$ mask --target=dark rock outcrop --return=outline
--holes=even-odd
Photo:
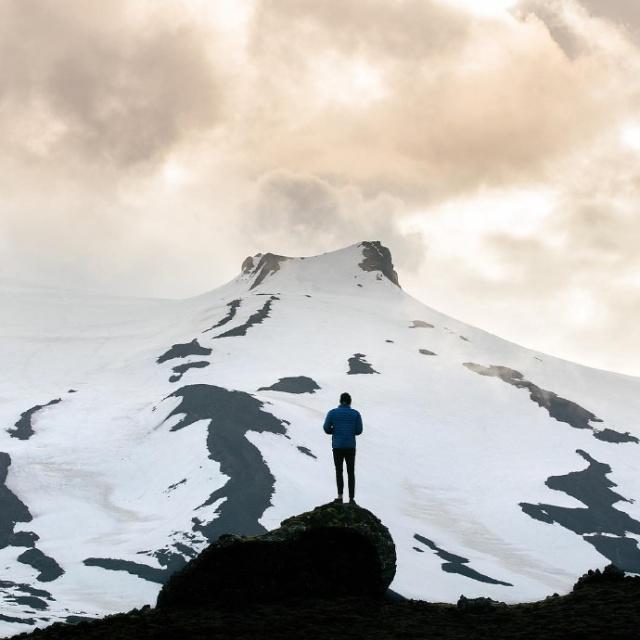
[[[60,397],[41,405],[36,405],[21,414],[20,419],[15,424],[13,428],[7,430],[11,437],[23,440],[27,440],[35,433],[33,427],[32,420],[35,414],[45,408],[59,403],[63,400]]]
[[[532,401],[547,411],[550,416],[559,422],[565,423],[576,429],[587,429],[593,432],[594,437],[602,441],[618,444],[632,442],[638,444],[638,439],[627,432],[623,434],[612,429],[597,430],[591,423],[602,423],[603,421],[590,411],[572,401],[562,397],[552,391],[544,389],[525,379],[523,374],[508,367],[497,365],[484,366],[473,362],[467,362],[462,365],[480,375],[496,377],[517,388],[527,390]]]
[[[195,337],[190,343],[180,343],[172,345],[168,350],[156,359],[156,363],[160,364],[166,361],[177,358],[185,358],[191,356],[205,356],[210,355],[212,351],[210,348],[202,347]]]
[[[243,261],[241,270],[242,274],[254,277],[254,279],[250,289],[253,289],[260,285],[267,277],[279,271],[281,264],[291,258],[271,253],[266,253],[248,257]]]
[[[358,506],[331,503],[317,507],[313,510],[284,520],[279,528],[260,536],[223,535],[180,571],[173,575],[160,592],[157,603],[158,608],[193,607],[235,603],[272,602],[289,598],[312,597],[335,598],[347,596],[383,596],[395,575],[396,563],[395,546],[388,530],[371,512]]]
[[[313,393],[321,388],[316,382],[316,381],[307,376],[297,376],[293,377],[285,377],[281,378],[275,383],[268,387],[260,387],[257,391],[268,390],[272,390],[295,394]]]
[[[378,241],[365,241],[359,244],[362,249],[363,260],[359,263],[359,267],[365,271],[377,271],[397,286],[400,287],[398,276],[394,268],[391,254],[388,248],[383,245]]]
[[[496,601],[490,598],[485,597],[471,598],[467,598],[463,595],[461,595],[456,605],[458,610],[473,613],[485,613],[494,611],[497,608],[505,607],[507,606],[504,602]]]
[[[624,571],[613,564],[608,564],[602,571],[598,569],[590,570],[579,578],[573,588],[573,593],[590,586],[597,586],[601,584],[621,584],[626,578]]]
[[[366,355],[361,353],[357,353],[348,359],[349,370],[347,371],[347,375],[368,374],[378,374],[379,372],[374,369],[366,359]]]

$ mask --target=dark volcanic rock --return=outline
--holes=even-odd
[[[214,325],[203,331],[203,333],[207,332],[225,325],[233,319],[237,313],[237,311],[240,306],[242,302],[242,299],[234,299],[226,305],[228,310],[226,315],[219,321]]]
[[[268,387],[260,387],[258,391],[267,390],[271,390],[297,394],[309,393],[313,394],[315,391],[320,389],[320,386],[311,378],[307,376],[297,376],[295,377],[287,377],[281,378],[275,383]]]
[[[567,423],[572,427],[578,429],[593,429],[591,422],[603,422],[594,414],[576,403],[561,397],[549,390],[544,389],[525,379],[522,373],[508,367],[492,365],[486,367],[475,363],[467,362],[463,365],[470,370],[484,376],[494,376],[519,389],[526,389],[529,393],[531,400],[546,410],[550,416],[561,422]]]
[[[13,429],[9,429],[8,432],[12,437],[27,441],[34,433],[32,422],[32,419],[36,413],[45,408],[60,403],[62,398],[56,398],[42,405],[36,405],[33,407],[22,413],[20,419],[15,424]]]
[[[535,519],[548,524],[557,524],[582,536],[585,541],[591,544],[603,555],[622,569],[634,573],[640,573],[640,552],[637,541],[634,537],[627,537],[628,533],[640,535],[640,521],[634,519],[625,511],[617,509],[614,505],[621,501],[629,503],[634,502],[611,490],[617,486],[606,476],[613,471],[608,464],[600,462],[584,451],[577,449],[577,453],[590,464],[587,468],[560,476],[550,476],[545,483],[550,489],[563,492],[582,503],[584,507],[566,507],[543,503],[535,504],[523,502],[519,504],[524,513]]]
[[[379,372],[374,369],[366,359],[366,355],[361,353],[356,353],[350,358],[348,360],[349,369],[347,373],[348,375],[367,374],[378,374]]]
[[[222,338],[246,335],[248,329],[249,329],[255,325],[260,324],[268,317],[274,300],[279,300],[278,296],[270,295],[269,300],[266,301],[263,306],[249,317],[246,322],[223,333],[215,336],[215,338]]]
[[[184,358],[190,356],[203,356],[210,355],[212,351],[211,349],[201,346],[196,338],[191,341],[192,342],[172,345],[167,351],[157,358],[156,362],[159,364],[171,359],[180,358]]]
[[[363,261],[359,263],[359,267],[365,271],[378,271],[398,287],[400,287],[397,274],[394,268],[391,254],[388,248],[384,246],[378,241],[366,241],[359,244],[362,249]]]
[[[172,576],[159,593],[157,608],[188,607],[227,603],[271,602],[293,597],[309,597],[382,596],[395,576],[396,562],[395,546],[387,528],[369,511],[358,506],[331,503],[317,507],[313,510],[284,520],[279,528],[261,536],[242,537],[231,535],[222,536],[180,571]]]
[[[175,382],[180,381],[182,377],[189,369],[196,368],[204,368],[211,364],[207,361],[197,361],[195,362],[190,362],[178,365],[177,365],[172,368],[173,374],[169,379],[170,382]]]
[[[45,554],[40,550],[36,548],[29,548],[17,557],[17,561],[31,566],[39,572],[37,580],[41,582],[51,582],[62,576],[65,572],[55,560]]]
[[[258,254],[253,257],[249,257],[245,259],[242,265],[242,273],[247,275],[256,276],[250,288],[253,289],[260,285],[266,278],[279,270],[282,263],[289,260],[289,257],[279,255],[270,253]],[[258,261],[256,265],[256,258]]]
[[[220,464],[220,470],[228,479],[224,485],[215,489],[201,506],[206,507],[224,497],[222,504],[216,508],[216,517],[202,520],[196,517],[192,518],[192,532],[214,543],[223,534],[257,535],[267,532],[259,521],[265,511],[271,504],[275,480],[259,450],[245,435],[248,431],[263,432],[286,435],[286,421],[277,418],[265,409],[265,404],[249,394],[212,385],[196,384],[182,387],[166,398],[180,398],[180,403],[166,416],[165,421],[176,415],[183,415],[182,419],[171,427],[172,432],[188,427],[201,420],[208,421],[207,445],[210,459],[215,460]],[[165,583],[171,574],[185,566],[184,550],[174,544],[167,553],[154,554],[163,569],[126,559],[90,557],[82,562],[88,566],[96,566],[109,570],[126,572],[152,582]]]
[[[616,444],[630,442],[639,443],[638,438],[630,435],[629,432],[621,433],[610,428],[606,428],[599,431],[594,430],[593,433],[594,437],[599,440]]]
[[[413,538],[429,548],[445,561],[441,566],[442,570],[449,573],[456,573],[477,581],[492,584],[506,586],[513,586],[512,584],[495,579],[479,572],[469,566],[470,560],[447,551],[437,546],[434,542],[427,538],[416,533]],[[421,551],[415,547],[414,549]],[[460,606],[460,601],[457,605]]]
[[[530,399],[548,412],[551,417],[576,429],[587,429],[592,431],[595,438],[604,441],[616,444],[630,442],[638,443],[638,439],[626,433],[621,433],[609,428],[600,431],[595,429],[591,423],[602,423],[603,421],[594,414],[576,403],[560,396],[552,391],[541,388],[530,381],[525,379],[522,373],[508,367],[496,365],[485,366],[475,363],[467,362],[462,364],[470,370],[481,375],[496,377],[519,389],[528,390]]]
[[[10,455],[4,452],[0,452],[0,549],[13,544],[15,535],[14,530],[16,524],[21,522],[26,523],[32,521],[32,517],[27,506],[6,486],[6,482],[9,468],[11,464],[11,460]]]

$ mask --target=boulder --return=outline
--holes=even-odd
[[[223,535],[168,580],[158,596],[157,607],[162,608],[271,602],[296,597],[336,598],[349,595],[378,597],[385,593],[395,574],[396,564],[395,546],[388,530],[373,513],[356,505],[330,503],[284,520],[279,528],[260,536]]]

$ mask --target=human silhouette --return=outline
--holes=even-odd
[[[339,406],[329,411],[326,417],[323,427],[325,433],[332,435],[332,446],[336,475],[338,497],[334,502],[343,503],[344,480],[343,475],[343,462],[346,461],[348,480],[349,502],[355,505],[355,472],[356,436],[361,434],[363,430],[362,418],[359,412],[351,408],[351,398],[350,393],[341,393]]]

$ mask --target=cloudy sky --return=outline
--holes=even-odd
[[[598,367],[640,376],[640,4],[635,0],[130,0],[1,0],[0,17],[0,278],[127,295],[186,297],[215,287],[235,276],[244,257],[262,250],[301,256],[332,250],[365,239],[380,239],[391,248],[404,288],[434,308],[524,345]]]

